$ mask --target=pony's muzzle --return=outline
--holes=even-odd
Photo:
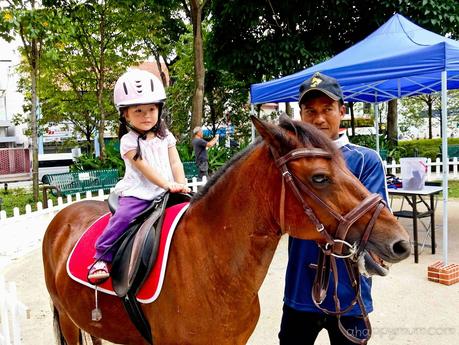
[[[411,246],[409,241],[405,240],[400,240],[393,243],[390,248],[390,256],[396,261],[400,261],[407,258],[410,255],[411,251]]]

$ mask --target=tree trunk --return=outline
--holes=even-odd
[[[364,114],[368,115],[372,115],[373,114],[372,105],[371,103],[364,103],[363,106],[363,110]]]
[[[390,150],[396,147],[398,142],[398,137],[397,122],[398,118],[397,109],[397,99],[394,99],[388,102],[387,130],[387,136],[388,146],[389,150]]]
[[[38,202],[39,192],[39,171],[38,148],[38,133],[37,110],[37,88],[38,66],[38,43],[36,39],[32,39],[31,44],[31,103],[31,116],[32,146],[32,170],[33,192],[33,198],[35,203]],[[45,199],[43,202],[47,202]]]
[[[285,104],[286,108],[286,112],[289,117],[293,119],[294,111],[290,103],[291,102],[286,102]]]
[[[199,0],[191,0],[191,16],[193,27],[194,49],[194,91],[192,109],[191,130],[195,127],[201,125],[203,113],[204,91],[204,85],[205,77],[203,44],[202,29],[202,11],[205,1],[200,2]]]
[[[353,102],[349,102],[349,106],[351,118],[351,136],[354,137],[355,135],[355,119],[354,108],[354,104]]]
[[[104,141],[105,123],[105,111],[103,101],[103,96],[105,77],[105,62],[104,55],[105,51],[104,47],[105,43],[105,17],[102,11],[101,20],[99,26],[100,37],[99,68],[99,75],[97,95],[98,106],[100,114],[100,120],[98,130],[98,138],[100,150],[100,155],[99,157],[102,161],[105,157],[105,145]]]
[[[433,138],[432,127],[432,117],[433,105],[433,101],[431,97],[430,96],[427,102],[428,110],[428,119],[429,137],[427,138],[431,139]]]
[[[161,60],[161,56],[157,53],[153,52],[158,70],[160,74],[161,80],[165,89],[168,85],[168,81],[166,77],[166,73],[163,70]]]

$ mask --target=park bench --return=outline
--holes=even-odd
[[[447,150],[448,148],[448,157],[452,157],[451,158],[455,157],[459,157],[459,145],[457,144],[449,144]]]
[[[42,177],[43,187],[43,201],[46,207],[49,191],[55,196],[69,195],[87,191],[108,190],[116,185],[118,178],[118,169],[103,169],[101,170],[79,171],[75,172],[52,174],[47,174]]]
[[[450,159],[455,157],[459,158],[459,144],[448,144],[447,148],[448,156]],[[440,144],[439,148],[439,152],[437,155],[437,157],[441,158],[442,152],[442,147]]]
[[[199,175],[199,171],[197,167],[195,162],[191,161],[186,161],[188,162],[183,162],[184,171],[185,173],[185,177],[188,179],[190,179],[194,177],[198,177]]]

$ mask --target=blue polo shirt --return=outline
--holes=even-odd
[[[295,310],[302,311],[323,313],[314,304],[311,296],[312,286],[315,276],[315,269],[308,266],[312,263],[317,263],[319,249],[315,241],[303,240],[290,237],[288,249],[289,253],[284,296],[284,303]],[[371,193],[379,193],[387,201],[386,179],[382,161],[380,157],[374,150],[349,143],[347,135],[341,135],[335,142],[342,152],[348,168],[362,183]],[[338,295],[340,299],[341,309],[345,309],[355,297],[355,292],[350,283],[344,261],[343,259],[337,259],[339,283]],[[371,312],[373,308],[371,294],[371,278],[361,277],[361,293],[367,312]],[[331,310],[335,310],[335,305],[333,300],[334,286],[333,276],[331,275],[327,296],[321,306]],[[361,311],[359,306],[355,305],[345,316],[361,316]]]

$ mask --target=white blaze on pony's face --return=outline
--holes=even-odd
[[[327,154],[290,160],[286,165],[297,184],[302,183],[311,193],[302,191],[302,198],[313,211],[315,215],[324,226],[328,233],[333,237],[339,224],[343,221],[338,219],[344,216],[361,205],[363,200],[371,194],[354,175],[348,170],[340,151],[336,147],[333,142],[317,129],[310,125],[285,118],[280,120],[280,126],[269,124],[256,119],[252,120],[263,139],[269,148],[268,155],[272,150],[280,157],[298,148],[319,149]],[[397,262],[409,256],[410,250],[408,233],[385,206],[377,217],[369,238],[366,248],[368,252],[363,255],[368,273],[383,275],[387,273],[384,261],[391,262]],[[305,213],[299,200],[292,191],[290,185],[285,184],[285,200],[282,207],[281,202],[276,200],[273,215],[279,215],[279,224],[284,223],[283,231],[294,237],[325,242],[323,235],[316,230],[316,226]],[[358,244],[376,208],[375,207],[358,216],[357,220],[351,225],[345,237],[346,242]],[[279,191],[276,198],[281,199],[281,174],[279,169],[279,173],[270,183],[269,188],[277,188]],[[283,207],[284,221],[280,220]],[[318,198],[312,197],[311,192]]]

